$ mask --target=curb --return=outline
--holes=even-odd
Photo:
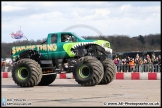
[[[153,72],[147,72],[143,73],[139,72],[126,73],[122,72],[117,72],[114,79],[119,80],[161,80],[161,73]],[[60,73],[59,75],[58,73],[56,79],[74,79],[73,74],[71,73]],[[1,72],[1,78],[11,78],[12,76],[11,77],[11,72]]]

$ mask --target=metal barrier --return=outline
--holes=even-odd
[[[11,72],[12,70],[12,66],[2,66],[1,68],[1,72]]]
[[[132,65],[134,66],[128,65],[123,65],[117,66],[117,71],[120,72],[161,72],[161,65],[151,64],[145,64],[143,65]]]
[[[161,72],[161,65],[151,64],[145,64],[143,65],[136,65],[132,67],[134,68],[129,68],[132,66],[128,65],[123,65],[117,66],[117,72]],[[1,67],[1,72],[11,72],[12,71],[12,67],[5,66],[7,67]]]

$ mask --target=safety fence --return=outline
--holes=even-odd
[[[142,65],[121,65],[117,66],[117,71],[120,72],[161,72],[161,65],[151,64],[146,64]]]
[[[11,72],[12,70],[12,66],[1,66],[1,72]]]

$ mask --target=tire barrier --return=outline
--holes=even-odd
[[[139,72],[134,72],[130,73],[132,72],[125,73],[121,72],[117,72],[115,78],[113,79],[118,80],[161,80],[161,73],[153,72],[147,72],[143,73]],[[57,74],[56,80],[57,79],[74,79],[73,74],[71,73],[60,73],[62,74]],[[1,78],[11,78],[12,76],[11,77],[11,72],[1,72]]]

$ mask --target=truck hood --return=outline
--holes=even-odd
[[[102,40],[82,40],[82,42],[93,42],[98,44],[102,46],[102,45],[107,43],[107,47],[110,47],[110,43],[108,41]]]
[[[109,50],[110,48],[110,43],[108,41],[102,40],[82,40],[81,42],[67,43],[66,42],[63,46],[63,49],[67,52],[70,57],[74,57],[75,55],[72,51],[72,49],[74,49],[79,46],[93,43],[97,44],[103,47],[103,48],[107,48],[104,50]]]

